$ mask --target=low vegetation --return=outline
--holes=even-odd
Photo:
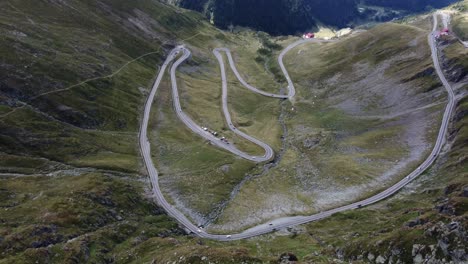
[[[247,240],[224,243],[189,236],[153,202],[137,144],[140,113],[147,94],[162,61],[173,46],[182,42],[193,51],[193,56],[177,73],[183,108],[198,123],[220,132],[246,152],[259,154],[261,149],[226,130],[220,103],[221,86],[219,67],[211,52],[214,47],[231,47],[239,71],[247,81],[264,90],[277,93],[284,89],[284,80],[279,77],[276,59],[281,47],[297,38],[275,38],[247,31],[231,34],[215,29],[199,14],[149,0],[41,1],[11,0],[0,4],[0,57],[0,169],[0,263],[206,263],[274,263],[286,259],[315,263],[330,263],[337,258],[345,261],[384,258],[410,262],[419,257],[432,257],[431,246],[436,247],[436,257],[454,261],[465,261],[458,245],[466,245],[467,191],[467,99],[458,102],[446,151],[432,168],[402,192],[385,202],[355,211],[338,214],[326,220]],[[432,67],[426,42],[426,31],[414,24],[387,24],[334,43],[299,46],[284,59],[299,94],[292,102],[262,97],[247,91],[229,71],[229,107],[236,125],[244,131],[270,144],[278,155],[271,164],[253,164],[212,146],[189,131],[173,114],[169,77],[164,79],[152,111],[149,134],[155,163],[161,174],[161,187],[168,200],[197,223],[206,224],[214,231],[238,230],[280,216],[311,213],[362,197],[396,181],[407,171],[417,166],[434,141],[445,97]],[[464,71],[465,54],[457,45],[448,45],[444,50],[448,65]],[[383,173],[397,167],[392,176]]]
[[[340,41],[324,44],[304,44],[291,51],[285,58],[285,64],[296,84],[297,94],[292,105],[285,107],[287,131],[284,152],[275,167],[245,183],[212,228],[217,231],[228,230],[240,230],[252,225],[280,216],[312,213],[365,197],[398,180],[415,167],[429,153],[438,129],[427,129],[439,125],[445,98],[439,91],[443,91],[433,71],[427,40],[427,32],[409,25],[387,24]],[[400,34],[399,38],[394,38],[394,34]]]
[[[461,40],[468,41],[468,16],[466,13],[468,10],[468,1],[461,1],[453,6],[453,9],[457,11],[457,14],[453,17],[452,22],[453,20],[452,26],[453,30],[456,34]]]

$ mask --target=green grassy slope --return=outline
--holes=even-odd
[[[246,183],[224,211],[213,228],[222,230],[243,228],[279,216],[312,213],[355,200],[371,194],[401,178],[405,173],[417,166],[418,161],[423,159],[433,143],[445,97],[433,70],[427,40],[427,32],[411,24],[386,24],[333,43],[323,44],[304,44],[291,51],[285,58],[285,64],[296,84],[297,94],[293,104],[288,105],[286,122],[288,133],[285,152],[278,166],[268,172]],[[394,174],[385,174],[388,170]]]
[[[454,5],[449,9],[452,11],[451,24],[451,28],[456,35],[452,35],[446,36],[444,40],[444,55],[446,59],[446,72],[451,80],[456,81],[460,81],[466,77],[466,72],[464,69],[468,68],[468,51],[460,41],[466,41],[468,38],[468,17],[467,13],[468,7],[468,1],[464,0]]]
[[[456,15],[452,18],[453,22],[452,25],[453,30],[457,35],[460,38],[465,41],[468,40],[468,16],[466,12],[468,11],[468,1],[465,0],[453,5],[453,9],[457,11]]]
[[[220,109],[220,86],[218,65],[211,52],[213,47],[226,46],[232,48],[240,72],[255,85],[274,92],[283,85],[275,64],[276,48],[265,54],[258,50],[265,45],[264,37],[248,32],[232,35],[213,28],[198,15],[148,0],[128,1],[41,1],[12,0],[0,3],[0,171],[0,263],[163,263],[177,261],[181,263],[276,263],[282,253],[293,253],[303,262],[328,263],[337,258],[353,259],[371,252],[375,255],[389,254],[392,245],[401,251],[400,260],[410,260],[413,242],[431,245],[444,238],[445,226],[454,221],[466,227],[466,101],[459,102],[450,139],[451,148],[428,173],[406,191],[386,202],[355,212],[340,214],[325,221],[245,241],[219,243],[188,236],[152,202],[137,148],[138,117],[149,87],[165,54],[173,45],[183,42],[193,51],[193,58],[181,67],[178,76],[183,107],[198,123],[208,125],[229,137],[244,150],[255,152],[259,149],[225,131]],[[272,209],[271,203],[258,203],[272,197],[281,207],[271,215],[261,215],[240,225],[246,226],[282,214],[313,212],[323,206],[307,207],[330,197],[310,194],[321,186],[334,186],[339,190],[371,180],[394,161],[407,154],[410,147],[395,147],[402,134],[414,120],[437,120],[444,98],[430,67],[425,41],[425,32],[411,26],[389,24],[335,44],[302,47],[292,52],[285,62],[298,86],[299,95],[294,105],[257,96],[248,92],[229,74],[230,107],[236,122],[242,129],[272,145],[278,153],[285,146],[279,165],[262,174],[263,166],[244,161],[209,145],[186,129],[172,112],[168,77],[164,80],[152,113],[150,138],[155,162],[162,173],[161,184],[168,199],[192,216],[232,224],[256,210]],[[367,92],[352,85],[374,73],[369,69],[387,66],[382,75],[392,85],[379,87],[384,91],[401,88],[407,94],[401,98],[413,108],[430,105],[412,119],[403,117],[381,118],[401,112],[378,91],[372,91],[372,97],[386,107],[359,95]],[[232,200],[228,200],[232,191],[246,176],[251,177]],[[358,107],[348,109],[341,96],[357,99]],[[288,133],[285,142],[281,143],[282,129],[279,116],[284,117]],[[432,129],[422,137],[430,143],[436,130]],[[330,70],[349,78],[330,76]],[[422,219],[409,227],[407,223],[418,218]],[[459,241],[454,233],[450,243]],[[398,38],[394,38],[396,32],[405,32]]]
[[[162,45],[190,33],[197,34],[198,17],[191,15],[183,16],[174,23],[173,18],[176,10],[148,1],[137,1],[133,3],[81,1],[69,5],[58,2],[47,3],[41,2],[33,5],[28,1],[9,1],[2,3],[2,62],[1,112],[5,114],[1,119],[1,132],[0,151],[23,156],[38,156],[74,165],[100,167],[100,163],[117,170],[138,171],[137,165],[136,135],[141,103],[144,97],[143,92],[151,82],[157,65],[164,54]],[[126,163],[125,169],[106,161],[113,158]],[[136,59],[145,54],[149,55]]]
[[[337,255],[338,251],[346,259],[368,258],[371,254],[377,258],[380,254],[388,261],[391,257],[395,262],[398,258],[405,263],[411,263],[418,253],[413,253],[414,245],[421,245],[420,254],[426,259],[434,258],[463,263],[467,258],[462,254],[457,257],[456,251],[466,247],[466,230],[468,221],[468,195],[467,190],[468,186],[467,175],[468,171],[467,158],[467,142],[466,123],[468,119],[467,114],[467,98],[458,102],[454,119],[454,123],[450,130],[449,142],[450,150],[443,155],[430,170],[400,193],[389,200],[362,210],[341,214],[324,221],[308,225],[306,228],[325,243],[333,246],[331,250],[325,250],[328,254]],[[434,246],[434,254],[428,247]],[[308,259],[315,259],[312,255]],[[448,250],[442,248],[447,246]]]
[[[101,263],[113,258],[108,252],[114,249],[117,244],[125,244],[127,240],[133,237],[137,239],[143,229],[148,236],[162,237],[170,233],[175,235],[181,232],[175,223],[166,216],[149,200],[140,195],[145,183],[139,182],[134,179],[124,178],[98,173],[84,173],[80,175],[20,177],[8,177],[0,179],[1,185],[0,193],[2,210],[0,232],[2,239],[0,243],[1,254],[0,263],[67,263],[91,261]]]
[[[138,118],[145,93],[166,50],[174,38],[181,39],[190,33],[196,34],[200,18],[190,13],[175,20],[176,10],[153,1],[76,1],[72,3],[56,1],[5,1],[0,4],[1,15],[0,24],[0,52],[2,59],[0,70],[0,194],[2,198],[0,218],[0,263],[14,263],[53,262],[57,263],[93,261],[101,263],[113,258],[104,254],[143,228],[152,236],[181,232],[143,193],[147,185],[145,178],[136,174],[141,170],[137,145]],[[147,31],[138,28],[137,24],[148,27]],[[128,18],[136,21],[133,25]]]
[[[211,57],[211,50],[204,47],[208,42],[213,48],[231,40],[210,25],[194,12],[187,12],[153,1],[138,1],[130,3],[123,1],[78,1],[70,4],[58,2],[43,2],[33,5],[28,1],[10,1],[2,3],[1,40],[2,71],[0,115],[0,155],[12,163],[22,163],[40,158],[51,167],[40,172],[52,171],[57,167],[88,167],[134,173],[141,171],[137,142],[138,120],[147,90],[166,51],[178,41],[184,40],[195,52],[202,48],[201,60]],[[213,105],[209,117],[215,112],[219,113],[219,99],[210,97],[206,100],[196,101],[204,105]],[[187,100],[189,111],[198,121],[204,122],[196,117],[205,114]],[[14,165],[1,170],[8,172],[26,172],[22,167]],[[214,128],[221,130],[223,125],[221,115],[217,113]],[[210,95],[220,92],[220,84],[212,82]],[[237,139],[240,146],[257,151],[256,147]],[[220,77],[213,71],[214,76],[209,77],[214,80]],[[193,88],[199,93],[198,85]],[[48,167],[43,164],[40,169]]]
[[[441,243],[448,245],[450,255],[435,246],[437,259],[455,260],[453,252],[463,246],[467,220],[466,172],[466,141],[467,103],[465,99],[458,103],[449,143],[452,147],[439,159],[434,167],[403,191],[389,200],[361,210],[339,214],[323,221],[296,228],[290,231],[260,237],[244,241],[221,243],[196,239],[179,235],[173,224],[153,210],[151,204],[141,203],[140,198],[131,195],[135,190],[126,186],[129,182],[94,174],[70,181],[68,177],[60,179],[40,195],[40,191],[49,180],[28,178],[5,184],[12,192],[21,190],[23,196],[19,197],[2,191],[4,204],[22,203],[22,212],[16,207],[9,209],[11,215],[6,220],[17,219],[16,214],[28,214],[30,226],[18,221],[14,237],[3,234],[5,243],[1,246],[9,245],[2,258],[2,263],[21,263],[46,262],[53,263],[95,261],[99,262],[114,261],[121,263],[144,263],[159,262],[202,263],[206,261],[217,263],[276,263],[282,254],[287,253],[295,255],[301,263],[333,263],[333,259],[354,260],[353,263],[367,263],[369,258],[381,256],[388,260],[392,257],[394,261],[413,262],[413,245],[418,245],[424,258],[432,255],[429,246]],[[76,224],[76,216],[81,216],[79,223],[93,222],[105,225],[96,231],[69,241],[80,233],[80,228],[89,229]],[[91,203],[99,204],[94,210],[77,212],[67,207]],[[82,186],[64,196],[59,195],[63,186]],[[118,204],[123,211],[112,212],[111,205]],[[121,219],[114,224],[106,226],[106,221],[115,218]],[[93,186],[96,180],[106,183],[99,187]],[[51,196],[55,198],[44,206],[43,200],[49,200]],[[49,249],[41,246],[48,243],[53,244]],[[122,199],[119,193],[131,194]],[[34,203],[41,205],[42,209],[27,209],[38,207]],[[9,255],[13,252],[22,252],[18,255]],[[28,185],[32,179],[35,185]]]
[[[178,42],[184,40],[195,49],[216,38],[219,31],[210,26],[197,13],[183,11],[154,1],[76,1],[72,2],[54,1],[18,1],[0,2],[1,17],[0,22],[0,55],[2,59],[0,67],[0,191],[2,199],[0,218],[0,263],[16,263],[48,260],[55,263],[92,261],[102,263],[114,258],[109,252],[119,244],[123,247],[154,237],[165,243],[163,237],[182,233],[144,194],[148,183],[142,170],[137,143],[141,107],[159,65],[168,49]]]
[[[448,149],[443,153],[432,168],[401,192],[390,199],[370,207],[351,212],[341,213],[323,221],[248,240],[229,243],[219,243],[210,241],[184,242],[178,238],[176,248],[160,246],[155,238],[131,248],[129,255],[143,262],[177,260],[182,263],[202,263],[207,260],[216,263],[234,263],[241,260],[247,263],[277,263],[281,255],[288,254],[296,256],[300,263],[336,263],[337,259],[354,263],[365,263],[391,259],[395,262],[412,263],[419,258],[460,262],[466,261],[460,253],[466,244],[468,188],[466,155],[467,151],[467,138],[466,127],[468,107],[466,98],[458,102],[449,133]],[[159,253],[157,247],[166,249],[167,254]],[[236,255],[239,259],[233,258],[232,254]]]
[[[242,37],[227,35],[212,27],[198,15],[153,1],[77,1],[71,2],[51,1],[34,3],[16,0],[1,3],[0,42],[2,62],[0,66],[0,168],[2,204],[0,216],[0,262],[13,263],[42,261],[44,257],[53,263],[94,261],[103,262],[117,258],[126,259],[125,250],[150,238],[152,243],[173,245],[169,236],[185,240],[181,233],[144,194],[148,185],[139,156],[137,137],[141,108],[158,67],[168,50],[178,43],[186,43],[194,53],[194,58],[180,70],[181,93],[185,93],[183,107],[200,123],[212,123],[213,128],[221,131],[224,125],[219,106],[220,87],[218,66],[211,53],[212,48],[220,46],[238,46],[242,43],[260,43],[254,34],[248,32]],[[205,201],[197,209],[205,213],[213,208],[209,206],[225,199],[253,165],[205,144],[172,116],[167,84],[160,91],[161,95],[154,109],[171,116],[170,122],[151,121],[153,128],[167,126],[165,131],[154,130],[153,149],[157,165],[161,167],[164,185],[166,175],[174,175],[174,184],[184,201]],[[253,114],[244,110],[253,101],[265,102],[265,98],[256,98],[232,105],[233,114],[250,134],[263,133],[263,123],[276,130],[276,112],[263,113],[267,122],[249,120]],[[190,73],[191,67],[211,67],[207,96],[200,98],[200,82],[196,82],[197,73]],[[164,153],[165,145],[175,144],[178,149],[181,143],[189,149],[187,157],[180,157],[177,151]],[[257,151],[255,147],[239,139],[234,140],[243,149]],[[193,170],[198,186],[183,177],[185,172]],[[268,141],[278,148],[279,136]],[[195,161],[205,162],[202,168],[195,167]],[[274,109],[279,107],[278,102],[272,102]],[[254,55],[257,49],[253,47],[250,51]],[[232,252],[233,257],[237,259],[238,253]],[[209,104],[209,111],[203,110]],[[213,180],[207,180],[209,174]]]

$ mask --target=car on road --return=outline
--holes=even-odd
[[[197,232],[200,233],[203,231],[201,229],[197,229]]]
[[[231,238],[231,235],[226,235],[226,238]]]

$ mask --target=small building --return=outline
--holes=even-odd
[[[435,35],[436,39],[438,39],[443,36],[448,36],[450,32],[451,31],[447,28],[442,29],[441,31],[437,32],[436,37]]]
[[[303,34],[303,38],[306,39],[310,39],[315,37],[315,34],[310,32]]]

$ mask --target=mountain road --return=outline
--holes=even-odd
[[[281,229],[323,219],[337,213],[360,208],[383,200],[393,195],[400,190],[430,167],[435,161],[440,153],[446,139],[449,124],[455,105],[454,93],[450,84],[445,77],[439,63],[436,36],[438,24],[438,13],[434,13],[433,30],[428,36],[433,62],[438,76],[448,94],[448,102],[443,117],[436,142],[432,151],[419,167],[394,185],[379,193],[366,199],[343,206],[308,216],[299,216],[280,218],[251,228],[240,233],[221,235],[208,233],[194,224],[176,208],[167,202],[160,189],[158,179],[158,174],[151,157],[150,145],[147,135],[148,125],[152,104],[167,67],[175,60],[170,69],[174,109],[179,119],[192,131],[216,146],[243,158],[256,162],[262,162],[270,160],[274,155],[272,148],[263,142],[242,132],[233,125],[227,103],[227,79],[223,59],[221,52],[226,53],[230,67],[240,82],[248,89],[253,92],[269,97],[281,99],[292,99],[296,93],[294,85],[283,63],[283,57],[291,50],[299,45],[310,42],[326,42],[321,40],[314,39],[302,40],[295,42],[285,48],[278,57],[279,64],[288,84],[288,95],[267,93],[246,83],[240,75],[235,65],[230,51],[225,48],[218,48],[213,51],[220,65],[222,82],[222,105],[224,116],[229,127],[236,134],[262,147],[265,151],[264,156],[252,156],[241,151],[231,144],[227,144],[197,125],[183,110],[180,103],[176,77],[176,69],[192,55],[189,50],[183,46],[178,46],[171,51],[161,68],[146,102],[139,137],[140,148],[152,185],[154,196],[158,204],[165,209],[168,214],[176,220],[188,231],[200,237],[221,241],[229,241],[249,238],[269,233]]]

